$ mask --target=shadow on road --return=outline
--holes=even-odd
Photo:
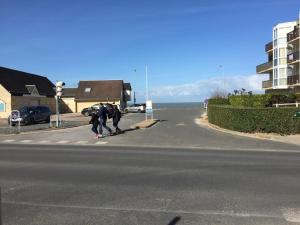
[[[168,224],[169,225],[176,225],[181,219],[181,217],[177,216],[171,220]]]

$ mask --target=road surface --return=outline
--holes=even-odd
[[[3,225],[37,225],[70,224],[74,225],[91,224],[116,225],[152,225],[185,224],[189,225],[228,224],[244,225],[253,224],[300,224],[300,154],[296,151],[279,151],[271,152],[238,150],[240,151],[193,149],[147,148],[95,146],[15,145],[10,144],[0,146],[0,183],[2,191]]]

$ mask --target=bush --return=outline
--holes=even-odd
[[[208,104],[211,105],[228,105],[230,104],[228,98],[212,98],[208,100]]]
[[[264,94],[262,95],[234,95],[229,97],[229,99],[230,105],[240,107],[263,107],[270,106],[271,99],[271,95],[269,94]]]
[[[283,135],[288,134],[300,133],[300,118],[295,118],[294,115],[300,108],[259,108],[239,107],[215,105],[208,105],[208,116],[209,122],[218,126],[232,130],[250,133],[255,132],[263,132],[268,133],[273,132],[278,133]]]
[[[272,94],[271,97],[271,101],[272,105],[274,105],[278,103],[280,104],[283,103],[292,103],[296,102],[297,98],[297,95],[295,94],[285,94],[287,95],[281,94]]]

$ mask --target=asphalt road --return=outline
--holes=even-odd
[[[2,188],[2,205],[3,225],[51,225],[64,224],[81,225],[85,224],[110,225],[188,225],[229,224],[243,225],[254,224],[300,224],[300,153],[296,151],[250,151],[242,150],[238,151],[222,150],[194,150],[182,148],[174,149],[166,148],[146,148],[97,146],[43,145],[11,145],[1,144],[0,149],[0,184]]]
[[[211,129],[201,127],[195,123],[195,119],[201,115],[204,109],[194,108],[175,108],[171,109],[162,109],[154,111],[154,117],[161,121],[149,129],[134,130],[130,129],[133,124],[144,120],[145,114],[130,114],[123,117],[120,123],[120,128],[126,131],[124,134],[113,136],[107,136],[99,140],[95,139],[90,129],[90,126],[85,126],[69,129],[46,132],[41,131],[32,133],[9,136],[0,136],[0,143],[39,144],[86,145],[86,144],[97,145],[139,146],[144,147],[152,146],[163,147],[178,147],[182,148],[191,147],[199,148],[240,149],[275,149],[279,150],[288,149],[300,150],[298,146],[286,144],[278,142],[249,138],[228,134]],[[111,127],[111,122],[107,124]]]

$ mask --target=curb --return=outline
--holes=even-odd
[[[135,124],[130,127],[133,129],[143,129],[148,128],[152,126],[158,122],[160,121],[155,119],[154,119],[152,120],[146,120]]]

